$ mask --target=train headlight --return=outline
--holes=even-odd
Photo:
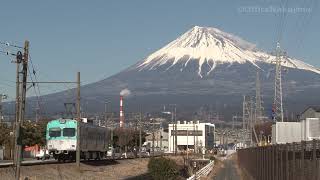
[[[66,120],[65,119],[61,119],[58,121],[62,124],[66,123]]]

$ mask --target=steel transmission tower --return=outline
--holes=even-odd
[[[248,141],[250,139],[251,133],[252,116],[251,101],[246,98],[246,96],[243,96],[243,119],[242,117],[243,121],[243,129],[245,132],[245,141]]]
[[[250,142],[250,146],[254,145],[253,140],[253,134],[256,141],[257,143],[258,141],[257,135],[255,129],[255,125],[254,118],[255,120],[254,113],[254,103],[252,99],[253,98],[246,98],[246,96],[244,96],[243,103],[243,123],[244,137],[244,141],[246,142]]]
[[[283,122],[283,109],[282,82],[282,75],[281,70],[282,56],[285,54],[281,51],[280,47],[280,43],[277,43],[276,54],[276,59],[275,63],[276,65],[275,76],[275,80],[274,91],[275,89],[274,96],[274,101],[272,109],[273,113],[273,120],[275,121],[279,121]]]
[[[254,124],[261,123],[262,123],[262,117],[263,113],[262,112],[263,110],[261,96],[261,88],[260,75],[259,71],[257,71],[256,76],[256,97],[255,102],[256,100],[255,105],[255,119]]]

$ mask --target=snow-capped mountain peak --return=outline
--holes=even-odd
[[[257,62],[261,62],[270,63],[275,60],[275,57],[262,51],[257,50],[254,44],[246,41],[241,38],[212,27],[203,27],[195,26],[172,42],[150,55],[136,66],[141,70],[153,70],[165,64],[170,63],[169,69],[176,64],[181,62],[184,63],[184,67],[186,67],[190,61],[198,61],[199,66],[198,71],[198,75],[202,77],[204,74],[208,75],[214,70],[217,65],[227,63],[231,64],[236,63],[243,64],[248,62],[258,67]],[[312,66],[294,59],[289,59],[282,65],[292,68],[304,69],[315,72],[320,74],[320,71]],[[210,65],[210,70],[206,72],[202,72],[202,68],[204,64]]]

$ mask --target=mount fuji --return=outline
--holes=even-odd
[[[217,111],[228,119],[236,113],[241,114],[243,95],[254,96],[255,90],[256,71],[260,72],[262,98],[265,109],[265,115],[269,115],[273,98],[274,76],[274,55],[260,50],[252,43],[248,42],[237,36],[227,33],[215,28],[195,26],[170,43],[123,71],[101,81],[83,86],[81,90],[82,98],[82,103],[86,103],[88,111],[103,111],[103,104],[106,98],[112,101],[114,110],[118,109],[119,92],[127,87],[132,93],[126,100],[128,111],[138,110],[140,105],[147,111],[160,111],[164,104],[177,104],[179,115],[184,114],[186,118],[191,118],[193,113],[198,110],[200,106],[213,105]],[[318,91],[320,88],[320,69],[289,56],[283,63],[283,89],[285,113],[300,113],[307,105],[319,103]],[[62,92],[45,96],[46,102],[57,105],[57,97],[66,98],[67,92]]]

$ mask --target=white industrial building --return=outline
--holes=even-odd
[[[190,122],[184,121],[182,124],[179,120],[176,124],[169,124],[169,152],[174,152],[175,146],[175,133],[173,132],[177,132],[177,150],[180,151],[188,149],[193,149],[199,150],[203,147],[207,149],[211,149],[214,147],[215,129],[215,125],[210,123],[201,123],[198,121],[195,122],[191,121]],[[172,128],[176,125],[176,131]]]
[[[272,144],[280,144],[296,142],[300,142],[301,140],[301,123],[299,122],[276,122],[276,123],[272,125]]]
[[[151,148],[153,145],[154,142],[154,148],[157,150],[164,151],[168,151],[168,132],[164,131],[164,129],[162,128],[154,132],[154,137],[152,132],[146,136],[146,140],[143,145],[143,146],[147,148]]]
[[[309,141],[315,139],[320,139],[320,122],[319,118],[306,118],[306,119],[301,121],[301,139],[304,141]]]
[[[276,123],[272,125],[272,143],[274,144],[293,143],[291,142],[309,141],[315,139],[320,139],[320,119],[318,118],[307,118],[298,122],[276,122]]]

